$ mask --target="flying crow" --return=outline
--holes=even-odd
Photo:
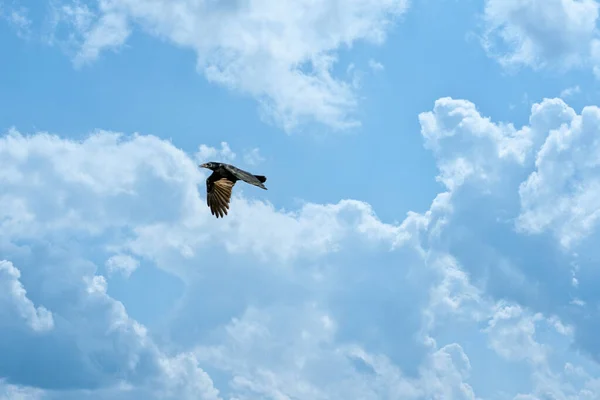
[[[213,171],[211,175],[206,179],[207,193],[207,202],[212,214],[217,218],[227,216],[233,186],[239,180],[243,181],[266,190],[268,189],[263,185],[267,178],[261,175],[253,175],[232,165],[218,162],[207,162],[199,166]]]

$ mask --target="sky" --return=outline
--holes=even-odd
[[[0,400],[172,400],[585,400],[600,399],[600,248],[600,109],[597,105],[600,75],[599,0],[0,0],[0,381]],[[267,192],[242,183],[235,184],[229,216],[217,220],[206,206],[205,161],[223,161],[266,177]]]

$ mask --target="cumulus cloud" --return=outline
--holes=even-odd
[[[235,398],[243,399],[260,398],[282,398],[345,399],[349,396],[367,399],[377,399],[385,397],[408,399],[436,398],[475,399],[472,388],[463,381],[468,377],[471,366],[461,346],[452,344],[434,350],[426,356],[416,378],[407,376],[388,357],[371,353],[356,345],[341,345],[335,341],[337,326],[329,315],[315,306],[306,305],[294,310],[278,307],[261,310],[250,308],[238,319],[234,320],[224,328],[224,343],[217,346],[195,348],[198,356],[235,376],[232,383]],[[327,371],[327,378],[306,371]],[[290,322],[287,326],[277,322],[280,317]],[[256,369],[253,364],[258,361],[262,367]]]
[[[2,158],[2,205],[0,251],[19,261],[25,274],[32,278],[34,295],[53,310],[52,314],[40,307],[35,310],[19,281],[20,272],[11,264],[3,261],[0,271],[4,271],[6,289],[17,309],[34,329],[55,328],[43,339],[21,333],[17,327],[3,325],[1,352],[5,355],[0,362],[0,374],[16,385],[45,388],[51,398],[56,391],[58,397],[84,389],[95,389],[106,394],[110,392],[153,398],[147,393],[165,393],[172,398],[194,398],[199,394],[211,399],[219,398],[210,380],[194,360],[182,354],[167,355],[155,345],[146,327],[130,317],[123,304],[108,295],[108,284],[105,278],[95,272],[103,258],[80,258],[78,254],[96,251],[107,255],[113,253],[114,244],[104,236],[108,230],[127,230],[135,211],[123,209],[110,217],[100,204],[93,205],[93,198],[106,200],[123,196],[133,199],[144,194],[132,186],[141,182],[129,179],[147,168],[135,161],[130,165],[129,176],[120,156],[116,153],[92,156],[81,152],[82,145],[45,134],[27,138],[12,130],[0,143]],[[107,133],[97,135],[86,144],[93,153],[111,142],[119,148],[119,135]],[[113,254],[106,268],[129,272],[135,264],[130,258]],[[177,178],[168,172],[169,166],[163,164],[155,172],[168,180]],[[47,161],[52,164],[42,182],[35,177]],[[110,157],[121,166],[116,174],[110,172]],[[17,359],[31,366],[25,374],[15,363]],[[118,389],[122,381],[133,386],[135,390]],[[191,159],[186,159],[191,170],[197,170]],[[44,354],[43,362],[37,360],[40,353]],[[151,204],[160,199],[153,194]],[[64,366],[60,369],[54,368],[59,362]],[[106,225],[96,223],[106,218]],[[72,176],[64,174],[72,168]],[[53,196],[38,196],[44,192]],[[42,203],[32,201],[36,196]]]
[[[474,104],[468,101],[446,97],[437,100],[432,112],[421,113],[419,117],[422,135],[425,141],[425,147],[432,150],[436,156],[440,173],[436,179],[442,183],[449,189],[453,190],[458,188],[467,182],[474,181],[484,184],[492,184],[500,178],[505,168],[515,162],[520,164],[524,162],[535,137],[529,127],[524,127],[518,131],[512,124],[495,124],[491,120],[480,115]]]
[[[506,171],[522,174],[528,171],[529,176],[519,184],[520,212],[515,221],[515,226],[520,230],[531,233],[550,231],[556,234],[561,244],[566,247],[588,236],[596,227],[596,206],[594,201],[597,184],[595,155],[598,150],[594,134],[600,121],[599,109],[594,106],[585,107],[580,116],[561,99],[547,99],[533,105],[529,125],[517,130],[512,124],[494,123],[479,114],[474,105],[467,101],[444,98],[437,101],[433,112],[420,114],[420,118],[426,147],[431,148],[437,156],[440,169],[439,180],[452,190],[456,189],[465,184],[473,183],[498,188],[498,184],[511,184],[505,180],[512,178]]]
[[[108,270],[109,274],[121,273],[125,277],[129,277],[139,266],[139,261],[132,257],[128,255],[120,254],[112,256],[107,260],[105,264]]]
[[[560,100],[548,100],[537,107],[534,112],[537,116],[544,117],[546,113],[558,111],[564,118],[560,125],[552,127],[546,140],[537,155],[535,162],[536,169],[519,187],[522,210],[518,220],[518,227],[526,232],[538,233],[551,228],[559,237],[561,245],[569,247],[594,232],[598,222],[598,204],[596,200],[600,186],[596,156],[599,146],[595,136],[600,122],[600,108],[593,106],[585,107],[579,116],[575,111]]]
[[[217,161],[222,160],[225,162],[232,162],[236,159],[236,154],[232,151],[227,142],[220,142],[221,147],[220,149],[202,144],[199,147],[197,152],[195,156],[196,160],[200,163],[211,161]]]
[[[14,307],[15,310],[24,321],[29,325],[31,329],[38,332],[42,332],[50,330],[54,327],[54,322],[52,313],[42,306],[36,308],[31,300],[27,297],[27,293],[20,280],[21,274],[19,270],[10,262],[5,260],[0,260],[0,287],[2,288],[0,296],[4,303],[8,301],[8,306]],[[5,316],[5,318],[10,318],[10,316]]]
[[[491,347],[499,354],[503,357],[513,360],[520,360],[525,359],[535,364],[545,362],[546,358],[546,351],[543,346],[536,342],[534,338],[535,330],[535,323],[542,318],[540,314],[530,318],[523,318],[523,310],[517,305],[509,305],[499,304],[495,312],[489,322],[486,330],[489,334]]]
[[[597,397],[598,381],[587,374],[582,366],[574,366],[571,362],[561,363],[553,363],[557,348],[568,346],[568,342],[556,334],[572,339],[572,331],[552,318],[545,318],[540,313],[532,314],[518,306],[499,303],[485,330],[488,334],[490,346],[503,358],[525,362],[531,371],[531,379],[533,383],[532,393],[528,394],[519,394],[514,399],[539,399],[543,398],[574,399],[593,399]],[[545,345],[539,342],[538,336],[552,337],[553,346]]]
[[[260,303],[277,294],[278,286],[294,298],[293,293],[302,294],[306,287],[332,284],[325,276],[348,271],[325,269],[318,265],[328,254],[334,257],[349,243],[366,251],[382,247],[390,249],[404,237],[401,227],[387,225],[378,220],[368,205],[351,199],[330,205],[307,204],[297,212],[278,212],[268,203],[249,201],[240,196],[235,196],[230,217],[220,225],[211,217],[199,192],[206,176],[193,159],[167,142],[154,137],[135,135],[131,137],[101,130],[80,143],[44,133],[26,136],[12,130],[0,140],[2,202],[1,235],[2,251],[23,263],[26,273],[35,275],[35,295],[53,308],[57,331],[44,345],[54,348],[55,352],[47,355],[48,364],[40,364],[35,375],[22,376],[9,357],[0,362],[0,373],[17,384],[38,386],[49,391],[64,390],[84,396],[79,390],[89,389],[115,397],[127,392],[121,382],[133,387],[129,394],[153,393],[160,398],[183,398],[197,395],[200,386],[208,398],[218,398],[218,393],[194,356],[185,351],[186,337],[193,337],[242,312],[252,297]],[[179,301],[185,312],[173,314],[173,329],[163,333],[176,338],[183,348],[171,355],[158,348],[146,327],[130,317],[123,304],[109,296],[109,283],[98,271],[97,265],[105,263],[108,271],[126,271],[136,265],[126,254],[144,259],[185,282],[190,287]],[[250,285],[246,288],[223,286],[219,282],[236,282],[224,278],[231,274],[242,277],[246,274],[271,285]],[[20,351],[35,341],[5,334],[3,343]],[[57,357],[66,352],[65,368],[60,378],[49,368]],[[229,261],[217,261],[209,255],[218,248],[231,254]],[[292,268],[299,259],[312,265],[308,270]],[[209,312],[216,303],[219,307],[216,315]],[[280,265],[281,270],[270,270],[270,265]],[[226,295],[220,302],[219,293]],[[153,386],[149,382],[163,382]]]
[[[491,295],[514,300],[523,305],[550,315],[557,314],[564,323],[575,326],[574,341],[593,356],[598,346],[584,333],[593,328],[588,320],[572,307],[584,307],[588,312],[597,313],[586,304],[595,281],[592,270],[597,254],[590,244],[598,237],[594,205],[583,200],[593,197],[596,177],[594,167],[593,144],[580,145],[596,123],[596,107],[586,107],[579,115],[559,99],[547,99],[533,105],[529,123],[518,130],[509,124],[495,123],[480,114],[471,102],[445,98],[437,101],[433,112],[421,113],[422,132],[429,147],[433,149],[440,167],[440,176],[450,191],[452,216],[445,217],[457,222],[448,222],[437,241],[460,261],[462,268]],[[580,284],[572,286],[576,275],[586,277],[585,289],[582,280],[575,278]],[[547,168],[543,165],[550,159],[554,160]],[[561,157],[552,156],[556,148]],[[477,248],[475,254],[468,250]]]
[[[175,398],[196,392],[195,384],[205,388],[207,398],[217,398],[218,393],[200,365],[219,367],[219,363],[198,348],[231,350],[228,343],[209,345],[219,330],[244,315],[262,315],[262,324],[276,321],[268,304],[285,293],[288,304],[279,316],[288,321],[298,306],[306,310],[307,317],[298,321],[294,335],[319,334],[308,325],[315,316],[325,331],[348,338],[330,347],[323,360],[358,338],[362,343],[360,350],[379,360],[381,370],[393,369],[389,379],[403,372],[394,364],[403,360],[395,351],[380,357],[376,355],[389,350],[391,339],[401,337],[410,342],[420,323],[419,307],[404,315],[401,329],[386,320],[393,307],[384,308],[376,319],[382,328],[373,332],[372,312],[385,297],[396,296],[394,286],[380,278],[394,276],[393,281],[423,280],[420,251],[407,249],[389,253],[390,260],[401,259],[415,263],[415,268],[390,270],[387,263],[378,266],[368,260],[409,241],[414,224],[428,224],[428,216],[416,216],[403,227],[380,222],[369,205],[350,199],[327,205],[307,204],[295,212],[278,212],[270,204],[235,197],[231,216],[218,225],[210,215],[198,189],[206,176],[191,158],[162,139],[138,135],[131,137],[100,131],[79,143],[44,133],[26,136],[12,129],[0,142],[2,164],[2,201],[5,205],[1,232],[5,250],[25,265],[27,272],[40,274],[54,288],[43,289],[37,280],[36,295],[52,306],[61,322],[53,341],[70,335],[74,347],[60,348],[71,353],[66,371],[60,381],[41,364],[39,376],[58,381],[51,383],[23,378],[8,362],[1,373],[20,385],[32,385],[65,395],[64,389],[82,396],[81,388],[94,389],[95,396],[108,395],[115,399],[126,394]],[[114,252],[142,258],[186,282],[186,289],[163,335],[171,339],[173,355],[158,348],[146,327],[129,316],[123,304],[109,296],[109,285],[95,265],[111,260],[106,268],[119,266]],[[444,379],[445,368],[454,368],[451,363],[438,365],[446,356],[424,348],[402,362],[410,368],[423,364],[422,379],[406,384],[423,391],[424,379]],[[240,397],[247,391],[276,393],[261,380],[279,371],[273,363],[270,372],[251,371],[232,380],[234,389]],[[352,277],[363,272],[362,262],[346,263],[348,249],[353,249],[371,268],[371,277],[357,281]],[[364,300],[350,314],[346,304],[365,288],[381,293],[379,297]],[[404,291],[405,304],[424,304],[428,297],[415,289]],[[371,397],[383,392],[376,379],[365,378],[373,387],[365,392]],[[325,295],[327,312],[316,311],[310,304]],[[322,383],[312,382],[323,397],[333,395]],[[211,256],[217,248],[229,254],[228,258],[219,260]],[[30,259],[22,245],[34,246],[36,258]],[[276,323],[274,344],[279,343],[281,324]],[[293,393],[297,389],[277,385],[280,393]],[[41,246],[52,235],[52,249]],[[290,383],[291,375],[276,377]],[[259,381],[242,382],[255,376],[261,377]],[[341,358],[350,372],[353,364]],[[466,376],[459,372],[456,385]],[[163,382],[156,388],[149,381]],[[47,196],[29,196],[43,191]],[[263,353],[274,354],[268,346]],[[83,260],[77,254],[90,254]]]
[[[335,129],[343,129],[355,126],[359,123],[354,114],[358,100],[352,84],[332,73],[337,51],[356,42],[382,43],[390,26],[407,8],[407,0],[357,0],[342,2],[335,0],[316,3],[309,1],[288,1],[274,3],[270,1],[232,2],[200,2],[189,0],[165,1],[127,0],[110,1],[98,0],[94,7],[78,2],[60,2],[55,8],[55,25],[64,24],[71,26],[74,33],[66,38],[76,50],[74,61],[78,65],[94,61],[104,49],[117,49],[123,46],[132,29],[136,28],[182,47],[193,49],[197,55],[197,69],[210,81],[255,97],[260,104],[262,115],[289,131],[304,122],[318,122]]]
[[[514,398],[533,399],[549,397],[569,399],[594,398],[595,381],[585,374],[585,379],[577,379],[560,369],[560,363],[570,366],[569,359],[559,349],[570,349],[573,343],[590,357],[596,358],[598,344],[590,335],[597,327],[587,317],[598,313],[578,296],[597,303],[597,297],[591,293],[598,284],[594,261],[599,256],[591,244],[598,238],[593,205],[588,208],[580,206],[579,196],[593,196],[595,178],[594,159],[585,150],[593,151],[593,141],[580,146],[572,145],[587,137],[591,126],[598,126],[594,114],[596,107],[585,107],[579,115],[559,99],[546,99],[532,106],[529,124],[517,129],[510,124],[495,122],[479,113],[472,102],[448,98],[438,99],[433,110],[419,115],[426,146],[434,151],[440,172],[439,178],[448,189],[448,206],[431,213],[433,218],[445,218],[444,228],[428,238],[431,250],[451,252],[452,258],[445,258],[445,264],[457,267],[459,272],[445,275],[459,277],[464,274],[470,278],[458,280],[461,308],[451,306],[456,302],[438,300],[433,304],[446,304],[445,310],[474,310],[473,319],[477,321],[487,320],[490,349],[512,363],[526,362],[534,385],[530,394],[520,393]],[[553,158],[553,170],[535,186],[546,158]],[[446,298],[447,283],[435,288],[434,298]],[[592,361],[574,357],[592,371],[598,368]],[[586,276],[585,287],[573,284],[575,275]],[[549,157],[552,148],[560,149],[561,157]],[[560,204],[573,201],[572,206]],[[541,344],[540,335],[547,342]],[[561,180],[560,173],[568,175]],[[555,186],[553,174],[558,180]]]
[[[206,172],[197,167],[199,154],[188,155],[167,141],[151,136],[98,131],[78,142],[45,133],[25,135],[13,129],[0,139],[0,251],[21,268],[31,299],[53,311],[54,327],[45,341],[16,329],[2,328],[0,372],[15,388],[40,387],[47,398],[194,398],[199,391],[208,399],[294,398],[339,399],[357,396],[367,399],[479,399],[505,392],[512,398],[593,398],[599,366],[572,350],[573,345],[591,358],[597,356],[597,279],[593,263],[597,231],[592,200],[596,176],[593,140],[590,134],[600,123],[595,106],[576,112],[559,99],[546,99],[533,105],[527,126],[518,127],[483,116],[474,104],[464,99],[442,98],[419,117],[425,146],[433,152],[444,188],[425,213],[410,212],[399,225],[382,222],[369,204],[347,198],[333,204],[306,203],[294,211],[279,210],[263,198],[250,199],[236,192],[228,219],[215,221],[205,204],[203,189]],[[98,267],[116,270],[138,267],[125,283],[147,286],[150,272],[161,275],[152,282],[152,295],[164,295],[168,311],[159,317],[143,316],[129,292],[121,299]],[[51,361],[60,359],[67,365],[59,377],[51,364],[36,364],[34,377],[20,373],[10,354],[24,354],[27,363],[42,349]],[[207,157],[232,151],[223,143],[220,150],[202,145],[197,152]],[[177,277],[184,289],[166,295],[166,277]],[[476,377],[494,373],[498,381],[484,383]],[[524,370],[529,376],[527,383],[519,383]],[[554,203],[552,213],[540,211]]]
[[[486,0],[484,14],[485,28],[483,42],[485,49],[503,65],[509,67],[527,66],[535,69],[546,68],[557,68],[561,70],[581,66],[595,67],[600,60],[597,56],[598,38],[597,24],[598,16],[598,2],[594,0]]]

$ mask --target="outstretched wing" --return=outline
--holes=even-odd
[[[222,164],[223,167],[230,173],[238,179],[266,190],[266,188],[260,180],[254,175],[248,172],[229,164]]]
[[[233,186],[235,184],[226,178],[222,178],[211,183],[207,178],[207,203],[211,211],[212,215],[214,215],[218,218],[227,215]]]

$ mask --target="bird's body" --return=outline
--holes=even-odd
[[[230,201],[232,188],[239,179],[245,182],[261,188],[267,190],[263,183],[266,181],[266,177],[261,175],[254,175],[229,164],[214,162],[208,162],[199,166],[213,171],[211,175],[206,179],[207,195],[207,204],[211,210],[212,215],[214,215],[218,218],[227,215]]]

